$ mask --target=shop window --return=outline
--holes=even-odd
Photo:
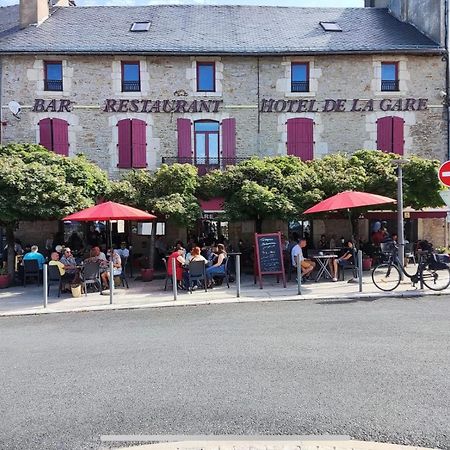
[[[140,83],[140,62],[126,62],[122,62],[122,92],[138,92],[141,90]]]
[[[291,92],[309,92],[309,63],[294,63],[294,61],[291,65]]]
[[[65,120],[54,118],[55,119],[45,118],[40,121],[39,124],[40,144],[49,150],[64,156],[68,156],[69,145],[68,138],[68,124]]]
[[[398,67],[398,63],[394,62],[385,63],[381,63],[381,91],[399,91]]]
[[[197,62],[196,66],[197,70],[197,92],[215,92],[215,62]]]
[[[313,159],[313,150],[314,146],[313,135],[313,127],[314,123],[312,119],[304,118],[295,118],[287,120],[287,154],[296,156],[305,161]]]
[[[123,119],[118,122],[118,147],[119,159],[118,168],[143,168],[147,167],[146,158],[146,151],[147,147],[146,136],[146,122],[138,119]]]
[[[390,152],[402,155],[404,154],[404,120],[399,117],[384,117],[377,120],[377,149],[381,150],[385,152]]]
[[[63,78],[62,61],[44,61],[44,91],[63,91]]]

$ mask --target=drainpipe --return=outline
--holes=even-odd
[[[444,4],[445,10],[444,14],[445,22],[444,26],[445,34],[444,38],[445,40],[445,56],[444,56],[446,63],[446,83],[445,88],[446,94],[444,103],[446,107],[447,121],[447,160],[450,160],[450,97],[450,72],[449,49],[449,18],[449,0],[445,0]]]

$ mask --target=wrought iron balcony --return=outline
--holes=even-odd
[[[139,92],[140,90],[140,82],[139,80],[137,81],[123,81],[122,84],[122,91],[125,92]]]
[[[162,163],[170,165],[175,163],[186,164],[191,164],[197,167],[199,175],[204,175],[208,172],[212,170],[217,169],[224,170],[227,166],[236,164],[240,162],[249,159],[244,157],[224,158],[206,158],[184,157],[162,157]]]
[[[399,91],[399,80],[382,80],[381,83],[381,91]]]
[[[44,90],[47,91],[63,91],[63,84],[62,80],[45,80],[44,85]]]
[[[309,81],[292,81],[291,84],[291,92],[309,92]]]

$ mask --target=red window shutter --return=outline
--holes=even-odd
[[[46,118],[39,121],[39,126],[40,140],[39,144],[51,151],[53,150],[52,137],[52,130],[51,119],[47,118]]]
[[[57,154],[65,156],[68,156],[69,151],[68,132],[68,124],[65,120],[57,119],[52,119],[53,143],[53,151]]]
[[[404,154],[404,119],[397,117],[392,117],[392,129],[393,127],[392,136],[393,134],[392,140],[393,144],[392,147],[392,151],[397,154],[402,155]]]
[[[178,157],[183,159],[182,161],[186,162],[190,161],[192,156],[191,133],[191,123],[190,119],[177,118],[178,143]],[[188,160],[183,160],[188,158]]]
[[[143,168],[147,167],[146,156],[147,143],[146,142],[146,122],[138,119],[132,119],[131,123],[132,125],[132,168]]]
[[[287,154],[300,157],[304,161],[313,159],[313,148],[314,144],[313,137],[313,120],[305,118],[295,118],[287,120]]]
[[[393,150],[392,143],[393,145],[393,125],[392,127],[393,122],[392,117],[384,117],[377,120],[377,149],[386,152],[392,152]]]
[[[236,119],[232,118],[222,120],[222,156],[225,160],[225,164],[235,164],[236,160]]]
[[[132,161],[131,154],[131,119],[124,119],[119,121],[117,125],[118,127],[118,160],[119,158],[118,167],[121,168],[131,168]]]

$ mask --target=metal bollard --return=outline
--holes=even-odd
[[[48,266],[49,265],[45,264],[43,266],[43,288],[44,302],[43,307],[46,308],[47,308],[48,302]]]
[[[175,258],[172,258],[172,281],[173,287],[174,301],[178,300],[177,299],[177,286],[176,267],[176,262]]]
[[[360,250],[358,250],[357,257],[357,268],[358,274],[359,288],[359,292],[362,292],[363,290],[362,283],[363,285],[363,267],[362,263],[363,257],[363,252]]]
[[[235,256],[236,285],[236,295],[238,299],[240,297],[241,285],[241,275],[240,260],[240,256],[239,254]]]
[[[301,272],[301,266],[300,255],[298,255],[296,256],[297,274],[297,281],[298,291],[298,295],[301,295],[301,281],[302,277]]]
[[[110,291],[110,296],[109,294],[110,300],[110,304],[113,304],[113,296],[114,282],[113,267],[112,254],[111,256],[111,260],[109,265],[109,269],[110,273],[109,281],[110,287],[109,285]]]

